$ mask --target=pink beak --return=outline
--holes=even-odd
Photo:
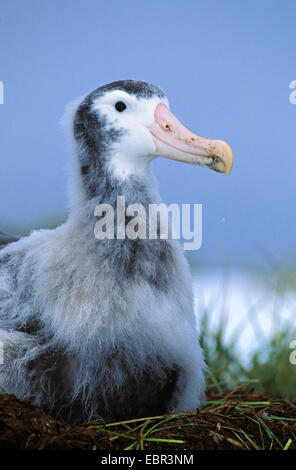
[[[219,140],[213,140],[202,138],[193,134],[181,124],[178,120],[170,111],[166,105],[162,104],[158,104],[155,109],[154,116],[155,120],[149,130],[152,135],[158,154],[164,157],[179,161],[208,167],[219,172],[223,172],[227,175],[230,173],[233,162],[233,156],[231,148],[226,142]]]

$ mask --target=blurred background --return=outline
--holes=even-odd
[[[150,81],[166,91],[172,110],[185,125],[198,135],[226,140],[234,151],[234,168],[228,178],[203,168],[196,168],[160,158],[152,162],[164,203],[203,203],[203,242],[201,250],[188,254],[192,266],[197,313],[210,370],[209,386],[221,387],[241,380],[268,391],[292,395],[296,388],[296,371],[289,361],[290,341],[295,338],[296,284],[295,268],[296,264],[295,173],[296,143],[295,134],[296,106],[290,103],[290,82],[296,79],[295,58],[295,26],[296,4],[293,0],[278,1],[192,0],[35,0],[1,0],[0,21],[0,79],[4,85],[4,104],[0,106],[0,230],[15,234],[28,234],[33,228],[54,227],[67,218],[67,167],[70,156],[60,123],[66,103],[106,83],[123,78]]]

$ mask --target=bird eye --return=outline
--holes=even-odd
[[[115,109],[119,112],[123,112],[126,108],[126,104],[124,102],[120,101],[118,101],[115,105]]]

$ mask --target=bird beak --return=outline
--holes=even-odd
[[[175,160],[198,165],[205,166],[219,172],[222,172],[228,175],[232,169],[233,159],[233,154],[231,148],[226,142],[219,140],[213,140],[202,138],[193,134],[181,124],[178,120],[170,111],[167,106],[161,103],[156,106],[154,114],[155,121],[149,128],[156,146],[156,153],[164,157]]]

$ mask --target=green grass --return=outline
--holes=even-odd
[[[114,449],[129,450],[160,449],[215,449],[220,448],[254,450],[262,450],[275,449],[282,450],[295,449],[296,438],[295,433],[295,404],[289,403],[287,408],[285,400],[258,401],[260,396],[254,392],[246,392],[241,388],[229,392],[225,392],[222,397],[202,402],[203,407],[198,411],[184,412],[161,416],[136,419],[104,425],[95,421],[87,425],[89,430],[93,430],[100,434],[101,443]],[[283,413],[293,416],[283,418]]]
[[[258,327],[256,319],[260,313],[260,306],[250,308],[249,316],[247,323],[251,324],[258,337],[257,346],[249,356],[247,365],[240,362],[238,353],[240,340],[246,326],[246,322],[242,323],[233,333],[231,337],[226,338],[227,322],[228,324],[227,298],[231,291],[228,276],[229,267],[225,266],[224,293],[223,303],[224,307],[219,324],[213,327],[211,320],[212,311],[204,311],[200,319],[200,340],[209,370],[208,379],[208,389],[215,389],[221,393],[226,390],[235,388],[239,384],[245,386],[249,385],[256,390],[274,396],[295,399],[296,381],[296,367],[291,364],[289,359],[291,353],[290,344],[292,340],[296,340],[296,329],[288,326],[282,327],[275,331],[272,337],[265,339]],[[272,254],[263,252],[267,265],[267,269],[260,272],[266,288],[264,295],[275,295],[278,300],[270,312],[273,325],[281,325],[280,310],[281,302],[287,292],[295,294],[295,303],[291,305],[291,315],[296,312],[296,269],[291,267],[283,266]],[[191,262],[192,271],[197,273],[198,267]],[[291,262],[295,258],[291,257]]]
[[[226,322],[225,317],[221,319],[220,323],[214,330],[210,323],[210,312],[205,311],[202,317],[201,322],[200,341],[203,348],[207,364],[209,369],[208,380],[208,389],[215,389],[221,393],[226,390],[235,388],[238,384],[249,385],[256,390],[275,396],[295,399],[296,381],[296,367],[291,364],[289,358],[291,351],[289,346],[291,341],[296,338],[296,332],[288,328],[280,330],[272,337],[267,340],[262,339],[262,341],[256,350],[250,354],[248,365],[242,365],[238,359],[238,343],[241,332],[237,331],[229,340],[225,340]]]

